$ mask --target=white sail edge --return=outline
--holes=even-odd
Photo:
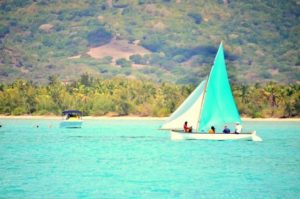
[[[161,128],[163,130],[182,130],[183,128],[184,122],[186,121],[188,122],[188,126],[192,126],[195,131],[197,129],[195,129],[198,124],[198,110],[199,110],[202,103],[203,95],[203,93],[201,93],[201,94],[193,105],[184,113],[178,117],[164,124]]]

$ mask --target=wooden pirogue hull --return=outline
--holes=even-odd
[[[234,133],[229,134],[219,133],[214,134],[202,133],[197,132],[189,133],[177,130],[171,130],[171,140],[238,140],[257,141],[262,141],[262,139],[258,136],[256,135],[256,131],[249,133],[234,134]]]

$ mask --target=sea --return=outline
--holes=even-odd
[[[146,198],[153,199],[184,198],[188,199],[217,198],[225,199],[230,198],[256,199],[277,198],[300,198],[300,122],[269,122],[263,121],[247,122],[243,123],[244,130],[256,130],[258,135],[262,138],[263,142],[241,141],[201,141],[197,140],[171,141],[169,131],[158,130],[164,120],[139,119],[135,120],[117,119],[90,119],[84,121],[82,128],[78,129],[71,129],[59,128],[59,120],[33,119],[0,119],[0,183],[0,198],[6,199],[13,198],[48,199],[64,198],[94,198],[121,199],[132,198],[141,199]]]

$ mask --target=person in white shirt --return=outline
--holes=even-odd
[[[235,132],[233,133],[237,134],[240,134],[242,130],[242,126],[238,121],[235,126]]]

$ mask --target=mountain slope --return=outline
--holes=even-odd
[[[46,82],[49,75],[58,74],[62,80],[74,79],[84,72],[110,78],[114,76],[127,76],[131,78],[146,79],[157,81],[170,81],[180,83],[197,83],[207,75],[220,41],[225,42],[226,58],[230,78],[232,82],[245,83],[271,81],[286,82],[300,82],[300,50],[299,46],[300,30],[299,22],[300,12],[300,1],[292,0],[285,2],[279,0],[265,1],[252,0],[247,2],[239,0],[226,1],[216,0],[210,1],[200,0],[196,1],[180,0],[88,0],[80,1],[72,0],[68,1],[48,0],[25,0],[21,1],[0,1],[0,52],[0,81],[9,82],[17,78],[24,78],[40,82]],[[114,50],[104,47],[117,41],[127,41],[129,46],[137,46],[136,50],[124,57],[117,52],[130,52],[129,48],[124,50],[122,45],[115,45]],[[96,58],[90,51],[96,48],[102,54]]]

